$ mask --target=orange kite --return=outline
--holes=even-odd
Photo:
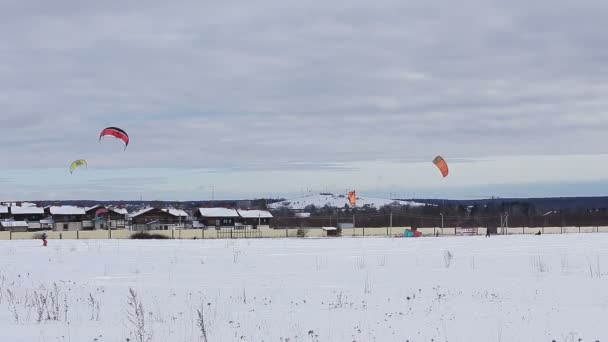
[[[441,172],[441,175],[442,173],[443,177],[447,177],[449,173],[449,170],[447,162],[445,161],[443,157],[439,156],[437,156],[433,161],[433,162]]]

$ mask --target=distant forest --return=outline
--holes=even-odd
[[[527,199],[493,199],[456,201],[458,200],[414,200],[428,205],[420,207],[387,206],[379,209],[367,207],[351,209],[347,207],[338,209],[329,207],[318,208],[311,206],[304,210],[312,216],[308,218],[297,217],[296,212],[285,209],[272,211],[275,215],[274,224],[278,227],[300,226],[310,227],[334,226],[338,223],[353,223],[357,226],[371,227],[408,226],[419,228],[436,227],[499,227],[503,224],[513,227],[598,226],[608,225],[608,197],[599,198],[557,198]]]

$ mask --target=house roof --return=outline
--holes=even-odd
[[[86,213],[84,208],[77,207],[73,206],[52,206],[49,208],[51,215],[85,215]]]
[[[27,227],[29,226],[27,222],[23,221],[2,221],[0,224],[3,227],[9,228],[22,227]]]
[[[90,211],[101,207],[101,205],[96,205],[92,207],[85,208],[85,211],[88,212]]]
[[[259,210],[238,210],[238,214],[243,218],[273,218],[273,216],[269,211]]]
[[[14,206],[10,208],[10,210],[12,215],[43,215],[44,213],[44,209],[40,207],[20,207]]]
[[[156,208],[150,207],[148,207],[135,212],[129,215],[132,218],[139,216],[148,212],[155,209]]]
[[[200,215],[204,217],[218,218],[227,217],[235,217],[233,218],[239,217],[239,216],[238,212],[234,209],[220,208],[200,208],[199,211]]]
[[[188,217],[188,215],[184,210],[178,209],[169,208],[167,209],[162,209],[163,211],[168,213],[174,216],[181,217]]]
[[[123,208],[112,208],[108,209],[118,214],[123,215],[127,215],[129,214],[127,209]]]
[[[4,206],[0,206],[0,214],[7,214],[8,212],[8,207]]]

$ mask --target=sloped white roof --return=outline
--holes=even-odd
[[[101,205],[96,205],[92,207],[85,208],[86,213],[87,212],[91,210],[96,209],[101,207]]]
[[[128,210],[124,208],[111,208],[110,210],[118,214],[124,215],[128,215]]]
[[[85,215],[86,213],[84,208],[72,206],[52,206],[51,205],[50,210],[51,215]]]
[[[20,227],[27,227],[29,226],[27,222],[23,221],[2,221],[0,224],[3,227],[9,228]]]
[[[269,211],[259,210],[238,210],[238,214],[243,218],[273,218],[273,216]]]
[[[162,209],[163,211],[168,213],[174,216],[183,217],[188,217],[188,215],[184,210],[178,209],[169,208],[167,209]]]
[[[8,207],[4,206],[0,206],[0,214],[7,214],[8,212]]]
[[[139,216],[148,212],[155,209],[152,207],[147,207],[149,208],[145,208],[131,214],[129,216],[132,218]]]
[[[206,217],[216,218],[229,217],[239,217],[239,216],[238,212],[234,209],[220,208],[200,208],[199,211],[201,215],[201,216]]]
[[[44,209],[40,207],[20,207],[14,206],[10,208],[12,216],[13,215],[40,215],[44,214]]]

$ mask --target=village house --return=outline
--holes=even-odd
[[[240,217],[236,209],[218,208],[199,208],[194,214],[194,219],[193,226],[201,228],[205,228],[214,227],[218,230],[221,227],[234,227]]]
[[[24,221],[14,221],[10,220],[12,221],[0,221],[0,230],[2,231],[23,232],[24,232],[28,231],[29,227],[28,223]]]
[[[132,230],[170,230],[183,228],[187,225],[188,214],[182,210],[172,209],[150,208],[146,208],[130,215]]]
[[[53,230],[58,231],[75,231],[83,229],[83,221],[86,221],[86,213],[84,208],[77,207],[73,206],[49,206],[44,209],[46,214],[51,216],[53,221]]]
[[[10,209],[6,206],[0,205],[0,220],[7,219],[10,217],[9,210]]]
[[[10,206],[10,215],[13,220],[27,222],[28,226],[28,230],[32,231],[53,229],[52,228],[47,219],[46,221],[47,216],[44,209],[40,207],[32,206]]]
[[[86,209],[85,208],[86,220],[83,224],[83,229],[124,229],[127,227],[128,219],[128,211],[122,208],[108,207],[97,205]]]
[[[258,228],[269,228],[271,220],[273,216],[269,211],[259,210],[237,210],[240,217],[240,223],[246,226],[250,226],[255,229]]]
[[[178,222],[176,226],[175,224],[173,229],[184,229],[191,225],[189,221],[190,221],[188,213],[183,210],[179,209],[169,208],[168,209],[164,209],[162,210],[177,218]]]

